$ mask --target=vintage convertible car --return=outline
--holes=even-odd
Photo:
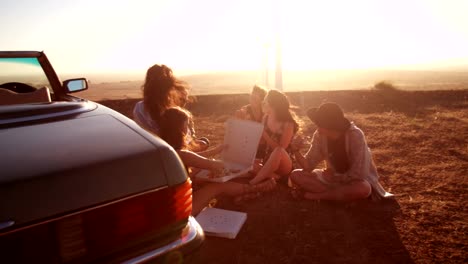
[[[199,247],[204,239],[204,233],[191,214],[192,202],[192,187],[183,165],[174,150],[165,142],[142,129],[133,121],[119,113],[96,103],[70,95],[89,88],[85,78],[67,80],[61,83],[44,52],[28,51],[0,52],[0,263],[140,263],[150,261],[182,260]]]

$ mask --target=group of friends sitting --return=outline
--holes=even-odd
[[[307,115],[317,127],[310,143],[306,143],[303,138],[296,136],[299,126],[286,95],[278,90],[267,90],[258,85],[254,86],[250,95],[250,103],[234,113],[234,117],[264,124],[264,130],[259,144],[255,162],[248,181],[240,182],[236,181],[201,183],[193,176],[201,169],[210,170],[213,175],[223,174],[224,168],[223,161],[210,158],[219,153],[228,145],[211,146],[208,138],[196,137],[192,115],[185,107],[189,100],[189,85],[175,77],[169,67],[157,64],[148,69],[143,87],[143,99],[134,106],[134,119],[140,126],[163,139],[176,151],[187,169],[193,183],[193,201],[192,214],[196,215],[215,198],[222,196],[229,196],[239,202],[258,197],[261,193],[274,191],[278,181],[286,181],[291,189],[291,195],[296,199],[352,201],[370,197],[379,198],[388,195],[378,181],[379,177],[363,132],[352,122],[347,119],[339,105],[330,102],[321,104],[318,108],[308,108]],[[323,160],[327,164],[325,169],[316,168]],[[300,150],[308,146],[308,150],[304,156]],[[295,170],[293,158],[300,167]]]

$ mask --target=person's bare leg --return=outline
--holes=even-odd
[[[235,182],[213,183],[208,184],[193,193],[192,202],[192,214],[196,215],[208,205],[211,200],[221,195],[225,195],[233,197],[240,196],[250,193],[267,192],[272,190],[276,186],[276,182],[274,179],[270,179],[255,185],[249,184],[244,184]]]
[[[302,170],[294,170],[290,175],[290,179],[293,184],[297,187],[302,189],[308,192],[314,193],[318,193],[327,191],[328,187],[323,184],[317,177],[315,173],[311,172],[306,172]]]
[[[254,178],[249,182],[252,184],[256,184],[266,179],[275,176],[271,174],[275,173],[278,175],[285,174],[289,172],[292,168],[292,162],[287,152],[282,148],[276,148],[271,154],[269,158]]]
[[[371,192],[371,187],[369,183],[363,179],[359,181],[355,181],[345,185],[336,187],[334,188],[330,188],[323,192],[307,192],[304,194],[304,198],[314,200],[328,200],[347,201],[351,201],[355,200],[364,199],[368,197]]]
[[[249,190],[255,188],[252,186],[244,186],[245,184],[238,183],[234,182],[226,182],[224,183],[211,183],[204,186],[193,193],[192,198],[192,214],[196,215],[202,210],[209,204],[211,200],[221,195],[236,196],[242,195],[245,190]]]
[[[256,175],[262,168],[263,166],[263,164],[262,164],[260,159],[255,159],[252,170],[250,172]]]
[[[223,190],[219,185],[221,185],[218,183],[212,183],[214,184],[209,184],[204,186],[196,191],[193,192],[192,197],[192,215],[196,215],[200,212],[209,204],[211,200],[222,194]]]
[[[252,171],[251,169],[248,173],[248,177],[250,178],[254,178],[261,169],[262,169],[263,165],[261,161],[261,159],[255,159],[254,164],[253,162]]]

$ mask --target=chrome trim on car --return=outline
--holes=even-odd
[[[129,260],[122,262],[124,264],[131,264],[144,263],[153,259],[160,257],[169,252],[177,249],[197,238],[200,234],[204,236],[203,230],[196,220],[191,215],[187,224],[189,229],[187,233],[182,237],[175,241],[163,247],[156,249],[144,254]]]

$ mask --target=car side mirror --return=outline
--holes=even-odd
[[[88,88],[88,84],[86,79],[84,78],[75,78],[77,79],[72,79],[66,80],[63,82],[63,86],[65,89],[67,93],[73,93],[85,90],[89,89]]]

